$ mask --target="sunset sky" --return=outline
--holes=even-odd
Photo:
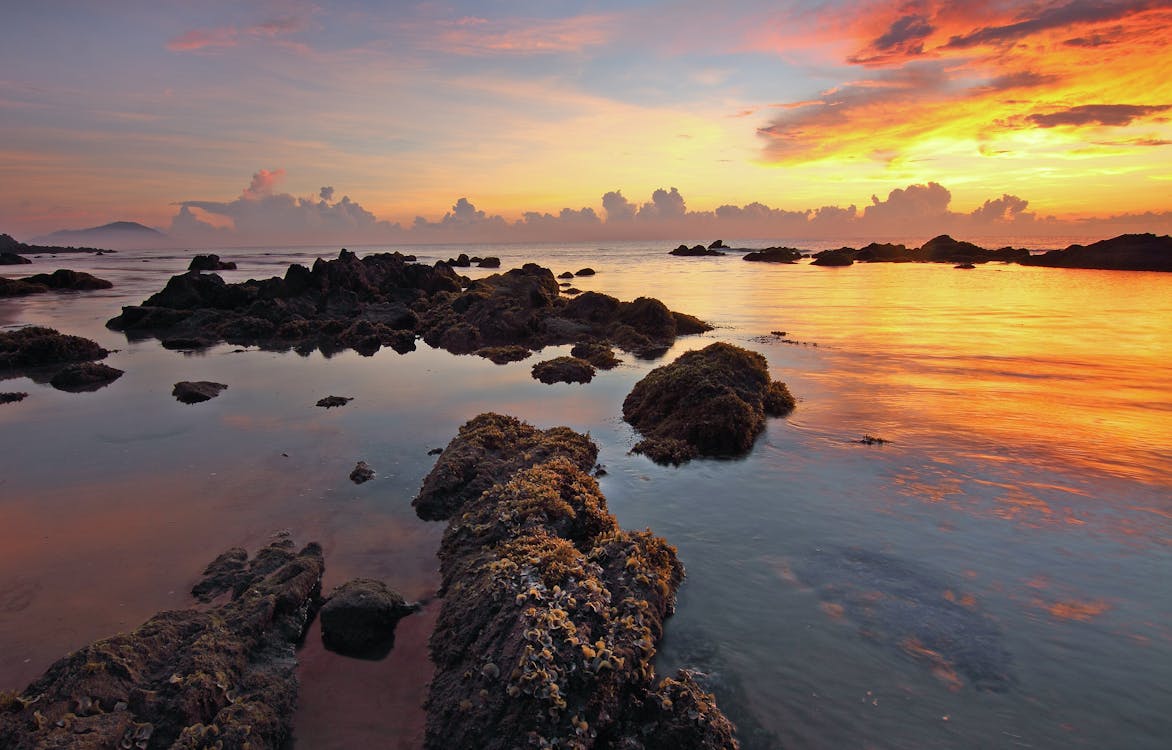
[[[725,227],[733,237],[839,227],[843,234],[919,222],[987,234],[1060,232],[1080,222],[1167,232],[1172,220],[1172,1],[950,2],[946,0],[657,2],[383,2],[46,0],[6,4],[0,38],[0,230],[23,240],[51,231],[133,219],[178,236],[260,241],[483,237],[487,239],[675,236]]]

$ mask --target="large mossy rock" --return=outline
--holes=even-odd
[[[475,474],[483,493],[460,492],[465,502],[453,508],[439,553],[444,601],[429,647],[436,669],[428,698],[425,749],[474,747],[493,750],[520,747],[663,749],[737,748],[732,725],[686,671],[668,680],[657,680],[652,661],[684,572],[673,547],[649,532],[629,533],[618,528],[594,479],[566,452],[567,443],[596,452],[588,438],[563,428],[547,431],[524,429],[500,415],[482,415],[463,427],[424,484],[424,489],[447,483],[452,467],[444,463],[449,456],[461,456],[460,464]],[[495,427],[498,453],[488,464],[469,460],[485,451],[484,432]],[[527,437],[520,446],[510,439],[520,432]]]
[[[8,750],[138,748],[261,750],[285,747],[290,738],[297,693],[295,648],[318,601],[324,565],[321,547],[313,543],[296,552],[291,541],[285,538],[260,551],[251,562],[243,550],[230,550],[209,567],[209,578],[196,587],[204,599],[231,592],[231,599],[215,607],[161,612],[132,632],[97,641],[62,658],[17,696],[5,695],[0,703],[0,746]]]
[[[771,380],[765,358],[761,355],[727,343],[717,342],[702,349],[686,353],[670,364],[654,369],[636,384],[623,402],[623,418],[645,436],[632,450],[647,455],[658,462],[678,464],[698,455],[717,456],[735,456],[747,453],[764,427],[766,416],[782,416],[794,408],[796,402],[783,383]]]

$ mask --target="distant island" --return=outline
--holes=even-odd
[[[166,234],[136,222],[124,221],[116,221],[100,226],[75,230],[60,230],[32,239],[31,244],[47,246],[126,247],[153,247],[164,243],[169,239]]]

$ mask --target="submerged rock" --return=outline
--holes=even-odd
[[[25,399],[29,395],[25,392],[0,392],[0,404],[6,404],[19,402]]]
[[[400,619],[416,611],[417,607],[407,603],[402,596],[377,579],[355,578],[337,587],[326,599],[320,611],[322,642],[329,649],[348,656],[375,659],[384,657],[393,648],[395,627]]]
[[[169,748],[192,750],[208,747],[270,749],[283,748],[290,738],[297,693],[295,649],[318,602],[324,565],[320,546],[312,543],[296,553],[291,541],[283,539],[259,552],[251,563],[240,560],[238,582],[229,601],[211,608],[160,612],[132,632],[97,641],[62,658],[0,710],[0,746],[10,750],[42,748]]]
[[[350,473],[349,478],[356,484],[361,484],[371,480],[375,477],[375,472],[363,461],[358,461],[355,467]]]
[[[96,362],[72,363],[56,373],[49,381],[52,386],[59,390],[72,392],[95,391],[112,383],[123,375],[125,371]]]
[[[439,551],[444,601],[429,645],[436,671],[430,687],[424,745],[427,749],[476,747],[491,750],[522,747],[701,749],[737,747],[732,725],[686,671],[658,681],[652,663],[665,618],[671,613],[683,570],[672,547],[649,532],[630,533],[619,529],[596,483],[579,462],[560,454],[568,441],[597,453],[589,439],[562,427],[544,432],[489,413],[465,425],[443,454],[470,457],[483,451],[485,427],[505,423],[533,438],[525,446],[508,445],[507,459],[492,464],[460,462],[488,491],[473,496],[461,489],[447,494],[440,518],[451,518]],[[451,474],[442,457],[420,491],[430,505]]]
[[[1037,256],[1028,256],[1018,261],[1024,265],[1069,268],[1082,268],[1108,270],[1160,271],[1172,272],[1172,236],[1147,233],[1122,235],[1085,246],[1076,244],[1061,250],[1053,250]]]
[[[573,356],[567,357],[563,356],[537,363],[532,367],[532,377],[543,383],[550,384],[559,382],[568,383],[587,383],[591,381],[595,373],[595,368],[590,362]]]
[[[316,406],[329,409],[330,408],[340,407],[345,405],[354,399],[351,397],[343,397],[331,395],[320,399],[316,402]]]
[[[645,454],[660,463],[678,464],[698,455],[731,456],[747,453],[764,426],[766,416],[780,416],[792,411],[796,403],[783,382],[771,381],[765,357],[721,341],[701,349],[685,353],[671,364],[654,369],[636,384],[623,402],[623,418],[645,436],[632,451]]]
[[[219,395],[222,390],[227,389],[228,385],[209,381],[181,381],[174,385],[172,395],[178,400],[187,404],[194,404],[209,400]]]

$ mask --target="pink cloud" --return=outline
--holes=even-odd
[[[166,45],[167,49],[173,51],[195,51],[208,48],[220,48],[233,47],[237,45],[238,30],[232,26],[214,29],[197,29],[189,31],[168,41]]]
[[[581,51],[588,47],[601,45],[610,40],[615,19],[607,15],[587,15],[561,19],[516,19],[492,20],[470,17],[462,18],[445,24],[438,36],[437,40],[443,51],[470,56],[497,54],[525,55]]]
[[[242,198],[259,198],[272,195],[275,187],[285,177],[285,171],[282,167],[272,171],[261,169],[253,175],[250,185],[242,193]]]

